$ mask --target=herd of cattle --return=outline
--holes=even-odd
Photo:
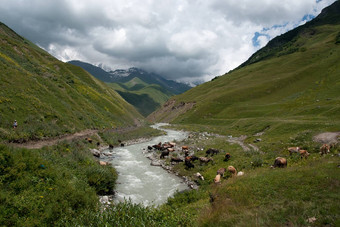
[[[170,161],[171,164],[177,163],[184,162],[185,168],[188,169],[195,168],[195,161],[199,161],[200,165],[206,164],[210,162],[214,165],[214,161],[212,157],[214,155],[224,151],[213,148],[209,148],[206,152],[205,156],[198,157],[194,155],[190,155],[189,146],[181,146],[181,150],[185,157],[174,157],[170,154],[175,151],[176,143],[169,142],[161,143],[161,142],[152,146],[148,146],[148,151],[157,150],[161,152],[160,159],[171,156]],[[244,171],[237,172],[236,168],[232,166],[228,166],[227,168],[220,168],[217,170],[217,174],[213,181],[216,183],[220,183],[221,179],[227,171],[231,176],[240,176],[244,175]],[[299,147],[289,147],[288,150],[289,154],[292,155],[296,153],[300,155],[301,159],[307,159],[310,154],[307,150],[302,149]],[[271,168],[283,168],[287,167],[287,159],[282,157],[277,157],[274,162]],[[324,143],[320,148],[320,154],[322,155],[326,154],[330,152],[330,146]],[[227,162],[231,157],[230,153],[225,153],[223,161]],[[203,181],[204,177],[199,173],[194,174]]]

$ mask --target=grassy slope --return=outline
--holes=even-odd
[[[244,133],[251,134],[258,132],[269,126],[268,133],[277,134],[290,134],[293,129],[305,130],[310,129],[315,131],[330,130],[338,130],[340,125],[339,113],[340,109],[340,45],[335,41],[340,29],[339,25],[325,25],[313,29],[317,32],[313,34],[306,32],[300,36],[294,45],[299,46],[299,50],[293,53],[267,59],[244,67],[190,90],[184,94],[174,97],[178,103],[183,102],[196,102],[196,106],[191,110],[175,119],[173,123],[190,124],[204,126],[223,134],[227,133],[236,134]]]
[[[239,145],[227,143],[226,137],[192,138],[183,143],[192,147],[204,147],[203,152],[192,148],[196,156],[205,156],[205,150],[211,147],[225,150],[233,156],[229,162],[223,162],[224,154],[214,156],[215,164],[201,165],[196,161],[194,169],[186,170],[183,164],[177,164],[174,170],[193,179],[196,172],[200,172],[206,180],[197,182],[202,185],[199,190],[179,194],[170,200],[166,206],[179,208],[179,213],[188,212],[198,217],[192,225],[201,226],[322,226],[326,225],[335,226],[340,225],[339,186],[339,146],[334,147],[330,156],[322,157],[318,154],[320,145],[311,139],[316,133],[327,131],[339,131],[340,125],[340,40],[340,24],[331,24],[315,23],[316,25],[302,31],[297,38],[291,40],[277,52],[272,53],[261,60],[244,66],[212,81],[196,87],[183,94],[174,97],[180,109],[181,103],[196,103],[195,107],[172,121],[182,128],[190,130],[216,132],[223,135],[248,135],[245,143],[249,144],[259,137],[263,140],[255,144],[260,148],[260,152],[252,150],[244,152]],[[233,179],[225,177],[220,185],[215,185],[213,181],[218,168],[234,165],[238,171],[245,171],[245,176]],[[288,146],[301,146],[312,154],[308,160],[302,160],[296,155],[289,157],[287,150]],[[288,158],[288,168],[271,170],[269,167],[277,156]],[[314,223],[309,223],[308,218],[316,217]],[[259,132],[264,132],[263,136],[254,136]],[[210,203],[210,195],[216,199]],[[163,119],[164,115],[158,118]]]
[[[108,83],[108,85],[118,92],[128,102],[132,105],[144,116],[146,116],[153,112],[155,109],[159,107],[169,99],[173,95],[163,90],[160,85],[152,84],[148,84],[144,82],[138,78],[135,78],[125,83]]]
[[[142,118],[135,109],[123,100],[115,91],[96,79],[79,67],[63,63],[57,60],[47,53],[25,39],[19,36],[3,24],[0,24],[0,67],[2,73],[0,79],[0,128],[2,139],[13,140],[24,140],[41,138],[47,136],[54,136],[87,128],[98,128],[116,126],[133,125],[135,117]],[[19,124],[18,130],[14,131],[10,129],[12,123],[16,119]]]
[[[298,155],[289,156],[286,148],[290,143],[283,143],[279,149],[271,144],[262,148],[260,153],[254,150],[244,151],[239,145],[226,142],[226,137],[205,136],[203,140],[194,133],[190,138],[182,143],[191,146],[191,151],[195,151],[196,157],[205,156],[205,151],[211,147],[221,149],[231,154],[231,159],[227,162],[223,161],[225,153],[223,152],[213,156],[214,163],[200,165],[199,161],[194,162],[195,167],[191,169],[186,169],[183,163],[175,165],[173,170],[198,182],[200,189],[178,194],[169,200],[165,207],[177,208],[179,214],[187,212],[195,217],[192,224],[196,226],[301,226],[310,225],[306,219],[314,217],[318,220],[313,224],[319,226],[329,224],[333,227],[340,223],[339,207],[340,193],[339,189],[340,179],[339,159],[338,154],[340,150],[339,146],[332,149],[332,154],[322,157],[318,154],[320,144],[310,141],[309,134],[291,139],[291,143],[297,142],[310,152],[310,157],[306,160],[301,160]],[[233,165],[239,171],[246,172],[243,177],[231,178],[227,173],[220,184],[213,184],[217,169]],[[286,157],[288,161],[288,169],[270,169],[276,156]],[[194,175],[198,172],[204,176],[204,181],[197,179]],[[216,201],[210,202],[210,194]],[[197,151],[196,147],[203,148],[203,151]],[[165,162],[169,162],[169,157]]]

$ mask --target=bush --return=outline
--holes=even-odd
[[[114,168],[113,168],[109,166],[104,166],[94,165],[96,166],[91,166],[86,169],[86,174],[89,185],[94,188],[97,194],[102,195],[113,194],[114,192],[114,187],[118,176]]]

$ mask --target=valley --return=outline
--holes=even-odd
[[[0,22],[0,225],[5,226],[336,226],[340,225],[340,62],[340,1],[335,1],[312,20],[273,39],[237,68],[193,88],[178,84],[165,88],[170,82],[137,68],[107,72],[83,62],[67,63],[60,61],[4,24]],[[106,205],[99,201],[103,198],[114,197]],[[19,125],[13,127],[14,119]]]

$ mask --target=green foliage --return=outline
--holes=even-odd
[[[162,209],[151,207],[145,207],[140,204],[133,204],[130,200],[125,202],[116,204],[116,205],[108,207],[103,211],[94,213],[95,212],[89,212],[76,217],[70,221],[71,220],[64,220],[60,221],[60,225],[67,226],[81,226],[85,225],[87,226],[91,225],[98,226],[192,226],[190,219],[190,217],[187,213],[177,214],[175,209]]]
[[[194,190],[190,190],[186,191],[180,192],[175,193],[173,197],[168,198],[166,205],[170,206],[172,208],[176,208],[186,206],[191,203],[193,203],[197,201],[202,198],[202,191]]]
[[[95,166],[91,166],[86,168],[85,172],[90,186],[95,188],[97,194],[101,195],[112,194],[115,192],[113,191],[117,177],[117,174],[114,168],[110,167]]]
[[[0,141],[21,142],[57,136],[89,128],[109,128],[113,126],[134,125],[134,119],[143,117],[113,90],[103,83],[94,78],[82,69],[73,65],[62,63],[38,47],[16,34],[4,25],[0,23],[0,38],[2,42],[0,49],[0,68],[1,72],[0,83],[0,131]],[[15,118],[18,122],[18,127],[14,132],[12,125]]]
[[[335,42],[336,44],[340,44],[340,32],[339,32],[336,37]]]
[[[0,221],[1,225],[11,226],[14,225],[22,226],[39,225],[52,225],[60,219],[66,217],[71,217],[75,215],[80,214],[88,209],[96,209],[98,200],[94,190],[88,184],[84,175],[78,166],[77,161],[73,160],[70,154],[51,149],[47,151],[37,150],[13,149],[4,146],[0,146],[0,158],[1,162],[0,183]]]

